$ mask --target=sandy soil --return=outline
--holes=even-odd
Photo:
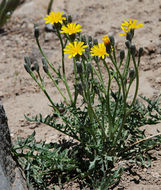
[[[18,137],[25,137],[30,134],[35,130],[37,135],[36,136],[37,141],[45,140],[48,142],[57,140],[61,134],[47,126],[32,124],[27,122],[24,117],[24,114],[31,116],[40,113],[44,115],[48,114],[51,110],[48,105],[48,101],[25,70],[23,65],[24,63],[23,59],[25,55],[30,55],[40,59],[40,55],[33,36],[33,24],[38,22],[41,33],[40,40],[43,48],[48,58],[53,64],[60,61],[59,42],[54,33],[44,33],[44,23],[43,19],[46,13],[48,1],[40,0],[26,0],[14,13],[12,17],[5,27],[5,33],[0,34],[0,40],[1,44],[0,49],[0,98],[5,108],[8,117],[8,121],[12,138],[14,141]],[[53,6],[53,10],[58,11],[63,11],[64,13],[71,14],[75,22],[79,22],[83,27],[83,33],[94,37],[100,40],[106,34],[114,35],[119,50],[124,46],[124,39],[118,35],[121,32],[120,25],[122,21],[131,18],[137,19],[144,24],[144,28],[136,31],[135,39],[135,43],[137,47],[143,46],[144,50],[144,55],[141,62],[140,69],[140,89],[139,94],[152,98],[161,94],[161,4],[160,0],[117,0],[113,1],[109,0],[92,0],[88,1],[84,0],[55,0]],[[161,151],[158,150],[156,154],[158,159],[152,163],[152,167],[144,170],[137,168],[132,169],[138,174],[131,176],[128,170],[122,178],[120,185],[115,189],[144,190],[161,190]],[[49,80],[45,78],[49,93],[56,102],[61,102],[60,96]],[[71,78],[73,70],[69,59],[66,64],[68,79],[71,84]],[[149,134],[154,133],[157,128],[161,128],[160,124],[156,126],[146,126]]]

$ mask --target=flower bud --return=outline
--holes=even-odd
[[[91,48],[93,47],[93,43],[91,42],[88,43],[90,49]]]
[[[106,45],[106,52],[109,54],[111,51],[111,44],[112,43]]]
[[[39,38],[39,29],[37,24],[35,24],[34,27],[34,34],[35,38]]]
[[[126,47],[129,49],[131,45],[130,41],[128,39],[125,43]]]
[[[76,35],[75,34],[71,34],[70,36],[69,34],[69,37],[73,43],[74,39],[75,41]]]
[[[68,23],[72,23],[72,16],[70,15],[67,16],[67,21]]]
[[[120,52],[120,58],[122,61],[125,57],[125,52],[126,51],[122,50]]]
[[[130,30],[131,37],[133,38],[134,34],[134,29],[132,27]]]
[[[134,79],[136,74],[134,69],[132,68],[130,68],[129,71],[129,77],[131,80]]]
[[[33,67],[31,68],[33,72],[35,70],[37,72],[39,72],[39,68],[38,61],[36,59],[33,63]]]
[[[63,24],[66,25],[68,24],[68,16],[67,18],[66,14],[64,14],[61,16],[66,18],[66,20],[63,20]]]
[[[43,64],[43,69],[45,73],[46,73],[50,72],[48,70],[48,65],[46,60],[45,57],[41,57],[43,58],[41,59]]]
[[[126,40],[127,40],[131,42],[132,38],[132,36],[131,32],[127,32]]]
[[[84,45],[88,45],[87,44],[86,36],[84,35],[82,36],[81,37],[81,41],[84,42]]]
[[[143,53],[143,48],[141,47],[139,48],[139,52],[138,56],[141,57]]]
[[[135,56],[136,50],[136,49],[135,45],[131,45],[130,47],[130,51],[133,56]]]
[[[98,40],[96,39],[93,40],[93,45],[98,45]]]
[[[30,74],[31,72],[31,70],[28,64],[24,64],[24,67],[26,71]]]
[[[81,74],[83,70],[82,65],[83,64],[79,61],[77,61],[76,64],[77,69],[77,73]]]
[[[113,36],[109,36],[110,42],[110,43],[113,47],[115,44],[115,40]]]
[[[31,61],[30,57],[26,56],[25,55],[24,60],[27,66],[28,64],[29,68],[31,65]]]
[[[92,43],[92,37],[90,36],[88,36],[88,44],[91,43]]]
[[[61,23],[54,23],[53,28],[54,30],[58,29],[56,30],[60,30],[62,26]]]

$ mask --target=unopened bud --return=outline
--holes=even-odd
[[[130,79],[134,79],[136,74],[134,69],[132,68],[130,68],[129,73],[129,77]]]
[[[93,40],[93,45],[98,45],[98,40],[96,39]]]
[[[106,45],[106,52],[109,54],[110,53],[112,49],[111,48],[111,44],[112,43]]]
[[[24,58],[25,63],[30,67],[31,65],[31,61],[30,57],[26,56]]]
[[[126,51],[122,50],[120,52],[120,58],[122,61],[125,57],[125,52]]]
[[[129,49],[131,45],[130,41],[128,39],[125,43],[126,47]]]
[[[127,32],[126,40],[127,40],[131,42],[132,38],[132,36],[131,32]]]
[[[143,47],[139,48],[139,52],[138,56],[141,57],[143,53],[143,48],[141,48]]]
[[[66,15],[67,14],[64,14],[61,16],[66,18],[66,20],[63,20],[63,24],[66,25],[68,24],[68,19]]]
[[[30,74],[31,72],[31,70],[28,64],[24,64],[24,67],[26,71]]]
[[[48,70],[48,65],[46,60],[45,57],[42,57],[43,69],[45,73],[46,73],[50,72]]]
[[[68,23],[72,23],[72,16],[70,15],[67,16],[67,21]]]
[[[35,60],[33,64],[33,65],[32,69],[31,67],[32,71],[36,70],[34,71],[39,72],[39,66],[37,60]]]
[[[91,43],[92,43],[92,37],[90,36],[88,36],[88,44]]]
[[[82,67],[82,63],[78,61],[76,62],[77,72],[77,73],[81,74],[83,70]]]
[[[93,47],[93,43],[91,42],[88,43],[90,49],[91,48]]]
[[[135,56],[136,50],[136,49],[135,45],[131,45],[130,47],[130,51],[133,56]]]
[[[34,27],[34,34],[35,38],[39,38],[39,29],[37,24],[35,24]]]
[[[86,36],[84,35],[82,36],[81,37],[81,41],[84,42],[84,45],[88,45],[87,44]]]
[[[60,23],[54,23],[53,28],[54,30],[58,29],[56,30],[60,30],[62,26],[62,24]]]
[[[72,42],[75,40],[76,36],[75,34],[73,34],[69,35],[69,36]]]
[[[132,28],[131,27],[130,32],[133,39],[134,33],[134,29]]]
[[[113,36],[109,36],[110,42],[110,43],[113,47],[115,44],[115,40]]]

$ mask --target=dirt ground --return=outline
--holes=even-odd
[[[30,116],[42,113],[44,116],[50,112],[49,103],[45,97],[25,70],[24,67],[24,56],[28,55],[33,56],[40,60],[40,55],[33,36],[33,27],[34,23],[38,23],[41,32],[40,39],[43,48],[47,56],[52,63],[60,62],[59,42],[54,33],[44,33],[44,23],[43,18],[45,17],[48,4],[49,1],[39,0],[26,0],[15,12],[5,27],[5,32],[0,35],[0,98],[5,108],[8,119],[11,135],[13,141],[19,137],[25,137],[30,134],[35,130],[37,141],[45,140],[48,142],[55,141],[63,135],[47,126],[32,124],[25,120],[24,114]],[[88,1],[84,0],[54,0],[52,11],[59,11],[72,15],[74,21],[81,24],[85,35],[90,35],[96,38],[100,41],[104,35],[114,35],[119,50],[124,46],[124,38],[118,35],[121,31],[120,25],[122,21],[130,18],[134,18],[143,23],[144,28],[137,30],[135,34],[135,46],[144,48],[144,54],[141,61],[140,68],[140,83],[139,94],[152,98],[161,94],[161,0],[92,0]],[[153,161],[151,167],[147,169],[143,169],[135,167],[132,170],[133,176],[130,171],[126,171],[116,189],[141,190],[161,190],[161,150],[153,152],[157,159]],[[49,80],[45,78],[47,90],[56,102],[61,102],[60,96]],[[68,80],[72,87],[71,77],[73,72],[72,65],[68,59],[66,66],[68,76]],[[146,126],[149,135],[156,133],[157,129],[161,128],[161,124],[154,126]],[[71,187],[72,190],[76,189]]]

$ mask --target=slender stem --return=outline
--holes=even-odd
[[[104,84],[102,73],[98,62],[96,59],[96,62],[99,73],[102,83]]]
[[[65,75],[65,70],[64,57],[64,46],[63,42],[59,29],[56,29],[59,40],[60,40],[62,52],[62,70],[64,77]]]
[[[117,99],[115,106],[115,108],[113,116],[113,120],[115,123],[115,119],[117,110],[120,97],[121,89],[121,88],[118,84],[119,87]]]
[[[131,107],[132,107],[136,100],[137,94],[138,94],[139,82],[139,78],[138,67],[137,67],[134,55],[132,55],[132,57],[135,69],[136,75],[136,85],[134,97],[132,102],[130,106]]]
[[[52,65],[52,63],[51,65],[44,53],[40,45],[39,40],[40,39],[36,38],[36,42],[40,51],[40,52],[42,56],[43,57],[44,57],[47,63],[50,67],[57,75],[58,77],[59,75],[55,69]]]
[[[95,68],[92,66],[92,69],[97,76],[99,80],[100,81],[102,86],[104,90],[105,95],[106,94],[106,90],[103,82],[101,78]]]
[[[108,86],[107,91],[105,95],[105,96],[107,103],[106,105],[109,119],[109,129],[110,135],[112,135],[112,139],[113,137],[113,132],[112,134],[113,127],[113,120],[111,112],[110,103],[110,94],[111,80],[111,76],[110,71],[107,65],[105,60],[103,60],[103,63],[108,73]]]
[[[68,94],[72,105],[73,105],[73,99],[68,85],[66,79],[66,77],[64,75],[63,81],[64,83]]]
[[[75,77],[74,82],[75,87],[74,100],[74,105],[76,105],[76,103],[78,95],[77,88],[76,90],[77,84],[77,73],[76,62],[75,58],[73,58],[74,68],[74,73]]]
[[[38,85],[40,88],[44,93],[53,107],[54,107],[55,110],[57,110],[57,108],[54,103],[51,99],[46,90],[44,87],[44,85],[41,85],[36,78],[32,71],[31,72],[30,74],[33,79]]]
[[[57,27],[56,32],[57,30],[57,35],[59,39],[61,44],[62,54],[62,67],[63,77],[63,81],[65,85],[67,91],[72,105],[74,104],[73,101],[73,100],[68,84],[66,78],[65,70],[64,57],[64,46],[63,41],[59,30]]]
[[[126,92],[126,100],[128,97],[129,91],[132,84],[134,80],[135,79],[131,79],[129,83],[129,85]]]
[[[51,75],[51,73],[49,72],[47,73],[49,77],[52,81],[55,86],[63,98],[66,104],[69,105],[69,103],[63,93],[59,87],[56,82]]]
[[[117,134],[115,139],[113,143],[114,145],[115,146],[117,142],[117,141],[119,138],[121,134],[122,129],[124,125],[124,123],[126,119],[126,98],[125,87],[124,83],[123,78],[114,60],[113,61],[113,56],[112,58],[111,54],[109,54],[111,60],[114,65],[119,77],[121,81],[121,85],[123,94],[123,106],[124,104],[123,109],[123,117],[122,122],[120,126]]]
[[[123,73],[123,78],[126,79],[128,73],[130,62],[130,50],[128,50],[128,54],[126,60],[126,62]]]

